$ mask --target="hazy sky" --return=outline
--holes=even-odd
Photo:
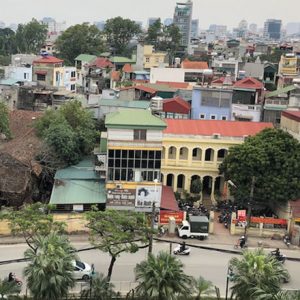
[[[160,17],[163,19],[173,16],[174,8],[176,0],[73,0],[0,0],[0,20],[8,24],[13,23],[27,22],[33,17],[40,19],[46,16],[54,17],[58,21],[66,20],[68,25],[79,23],[86,21],[91,22],[102,20],[117,16],[127,17],[131,19],[143,21],[145,25],[148,17]],[[265,19],[270,18],[275,18],[282,19],[284,24],[291,22],[300,22],[300,0],[197,0],[193,0],[194,5],[193,12],[193,17],[199,19],[200,28],[206,28],[211,24],[222,24],[235,28],[241,19],[245,19],[250,23],[257,23],[261,28]]]

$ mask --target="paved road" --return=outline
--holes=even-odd
[[[181,256],[180,258],[184,264],[186,273],[195,277],[202,276],[211,281],[220,288],[221,294],[225,294],[225,288],[227,267],[228,261],[235,255],[193,248],[190,256]],[[117,290],[124,291],[134,287],[134,266],[147,258],[147,249],[143,249],[134,254],[122,254],[117,260],[114,269],[112,279],[116,286]],[[81,260],[90,264],[94,262],[96,271],[106,274],[110,260],[108,255],[97,250],[92,250],[78,253]],[[23,253],[27,247],[24,243],[17,245],[0,245],[0,260],[6,260],[23,257]],[[300,263],[287,261],[285,265],[291,274],[291,281],[283,287],[290,289],[298,289],[300,285]],[[15,263],[7,265],[0,265],[0,278],[4,278],[10,271],[15,272],[18,276],[22,278],[22,271],[26,263]],[[161,251],[169,251],[169,245],[162,242],[155,242],[154,247],[154,253]],[[81,242],[73,245],[78,249],[85,248],[91,246],[87,243]],[[77,290],[81,288],[80,282],[77,287]]]

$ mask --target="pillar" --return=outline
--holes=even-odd
[[[175,147],[176,151],[176,165],[178,165],[179,161],[180,152],[180,148]]]
[[[177,190],[178,176],[177,174],[174,174],[173,180],[174,178],[173,185],[173,191],[176,192]]]
[[[192,165],[192,159],[193,149],[189,148],[188,147],[188,152],[187,165],[190,166]]]
[[[167,174],[163,174],[163,185],[166,186],[167,182]]]
[[[185,178],[184,190],[186,190],[189,194],[190,192],[191,178],[190,176],[186,175]]]
[[[211,199],[213,204],[216,204],[215,195],[214,197],[215,191],[215,179],[216,178],[212,177],[212,182],[211,195]]]

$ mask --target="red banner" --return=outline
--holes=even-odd
[[[165,211],[161,210],[160,213],[160,224],[167,224],[169,223],[169,219],[170,217],[174,217],[176,222],[176,224],[180,224],[183,220],[184,216],[184,212],[182,211],[174,212],[176,211]]]
[[[269,218],[252,217],[251,218],[251,223],[257,223],[272,224],[287,225],[287,220],[285,219]]]

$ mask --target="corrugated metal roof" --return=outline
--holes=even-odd
[[[50,204],[97,204],[106,202],[105,183],[98,181],[76,180],[60,180],[56,179],[53,188],[50,201]]]
[[[296,89],[297,88],[293,85],[289,85],[291,86],[287,86],[283,88],[276,90],[266,94],[265,98],[269,98],[280,95],[288,93],[288,92]]]
[[[114,63],[135,63],[136,61],[136,56],[134,55],[133,54],[132,58],[124,57],[120,56],[116,56],[110,57],[110,61],[112,61]]]
[[[96,59],[98,57],[94,55],[85,54],[81,54],[74,59],[80,61],[81,61],[89,63]]]

